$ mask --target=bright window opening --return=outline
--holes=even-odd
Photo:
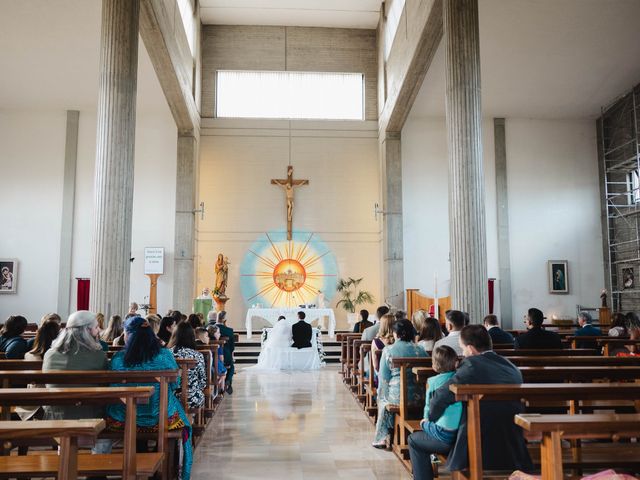
[[[217,117],[238,118],[323,119],[352,120],[364,120],[363,74],[341,73],[242,71],[217,71],[216,112]]]

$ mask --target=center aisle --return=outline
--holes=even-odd
[[[195,454],[192,476],[194,480],[216,479],[229,480],[233,479],[282,478],[287,480],[356,479],[411,479],[393,453],[374,449],[371,444],[375,430],[343,384],[336,367],[326,367],[318,372],[265,373],[242,370],[234,378],[234,394],[224,399]]]

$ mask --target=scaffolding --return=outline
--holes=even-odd
[[[604,225],[607,284],[611,293],[613,311],[640,311],[640,115],[640,84],[633,90],[602,110],[602,114],[598,122],[599,154],[603,184],[603,213],[607,223]]]

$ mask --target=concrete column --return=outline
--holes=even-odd
[[[192,134],[179,134],[177,146],[176,208],[175,225],[174,268],[173,293],[173,308],[189,313],[192,309],[192,302],[195,292],[195,219],[194,212],[196,205],[196,185],[197,175],[198,141],[196,136]]]
[[[383,213],[382,217],[383,251],[383,298],[378,303],[383,304],[386,300],[392,305],[400,309],[404,309],[403,245],[402,192],[401,143],[400,133],[388,132],[381,138],[380,155],[381,160]]]
[[[446,78],[446,116],[449,157],[449,200],[452,308],[467,311],[473,323],[480,323],[487,312],[487,281],[485,203],[481,137],[481,97],[478,10],[478,0],[444,0],[443,16]]]
[[[498,247],[499,279],[499,297],[502,328],[513,328],[513,323],[510,262],[510,244],[508,206],[508,188],[505,118],[494,118],[495,177],[496,184]]]
[[[60,253],[58,275],[58,298],[56,312],[63,318],[67,318],[70,312],[70,305],[72,254],[74,215],[74,209],[76,174],[79,119],[79,111],[68,110],[67,115],[63,191],[62,218],[60,240]]]
[[[129,297],[133,190],[136,96],[139,11],[139,0],[102,0],[102,22],[95,175],[94,226],[91,276],[90,309],[104,313],[106,317],[113,314],[126,314]]]

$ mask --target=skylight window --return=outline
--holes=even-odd
[[[246,71],[217,71],[216,112],[217,117],[238,118],[320,119],[364,120],[364,89],[363,74],[355,73],[345,73]]]

